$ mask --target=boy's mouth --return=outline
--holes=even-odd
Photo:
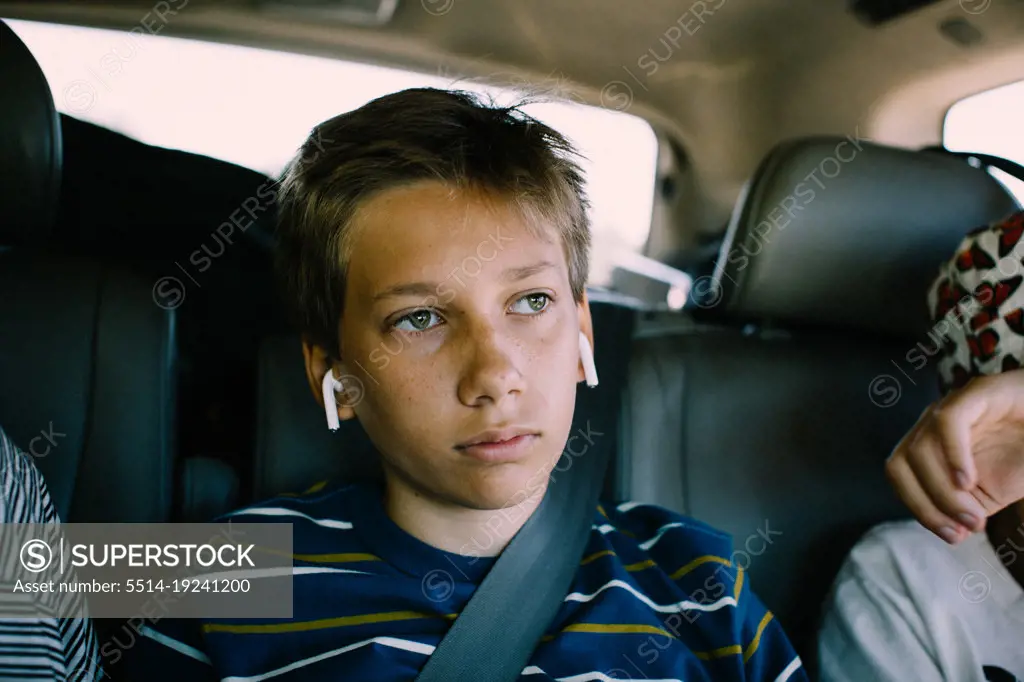
[[[539,436],[539,433],[520,427],[512,427],[502,429],[485,431],[456,446],[457,450],[476,459],[491,463],[498,463],[514,461],[522,458]]]

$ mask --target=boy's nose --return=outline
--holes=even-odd
[[[474,329],[463,345],[465,356],[465,363],[458,389],[459,398],[462,403],[470,407],[481,406],[488,403],[496,405],[511,397],[522,393],[525,389],[525,378],[517,366],[515,353],[512,341],[503,337],[491,326]]]

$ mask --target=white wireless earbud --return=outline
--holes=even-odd
[[[581,359],[584,369],[585,381],[588,387],[592,388],[598,386],[598,377],[592,348],[585,334],[581,331],[579,335],[579,348]]]
[[[324,404],[328,427],[332,431],[337,431],[340,427],[336,398],[335,393],[343,390],[343,386],[341,382],[334,378],[332,369],[328,369],[322,382],[322,389]]]

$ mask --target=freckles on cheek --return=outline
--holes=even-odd
[[[529,346],[527,353],[528,364],[535,366],[549,376],[557,375],[564,371],[575,371],[575,363],[577,342],[569,343],[563,334],[558,333],[554,329],[537,337]]]
[[[541,345],[541,350],[559,354],[565,352],[568,348],[577,348],[577,334],[575,330],[575,326],[570,327],[568,323],[560,320],[558,324],[552,324],[544,328],[538,336],[538,340]]]
[[[418,360],[400,368],[401,376],[396,375],[387,388],[394,401],[406,407],[422,406],[423,403],[434,403],[442,390],[443,385],[434,363],[429,360]]]

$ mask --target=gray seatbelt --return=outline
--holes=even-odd
[[[417,677],[415,682],[510,682],[517,680],[568,594],[585,550],[617,432],[620,395],[625,382],[635,311],[609,306],[591,306],[596,329],[601,321],[603,334],[594,353],[601,382],[597,388],[578,388],[573,433],[594,433],[585,451],[570,458],[571,466],[553,474],[542,503],[506,547]],[[566,454],[557,466],[564,469]]]

